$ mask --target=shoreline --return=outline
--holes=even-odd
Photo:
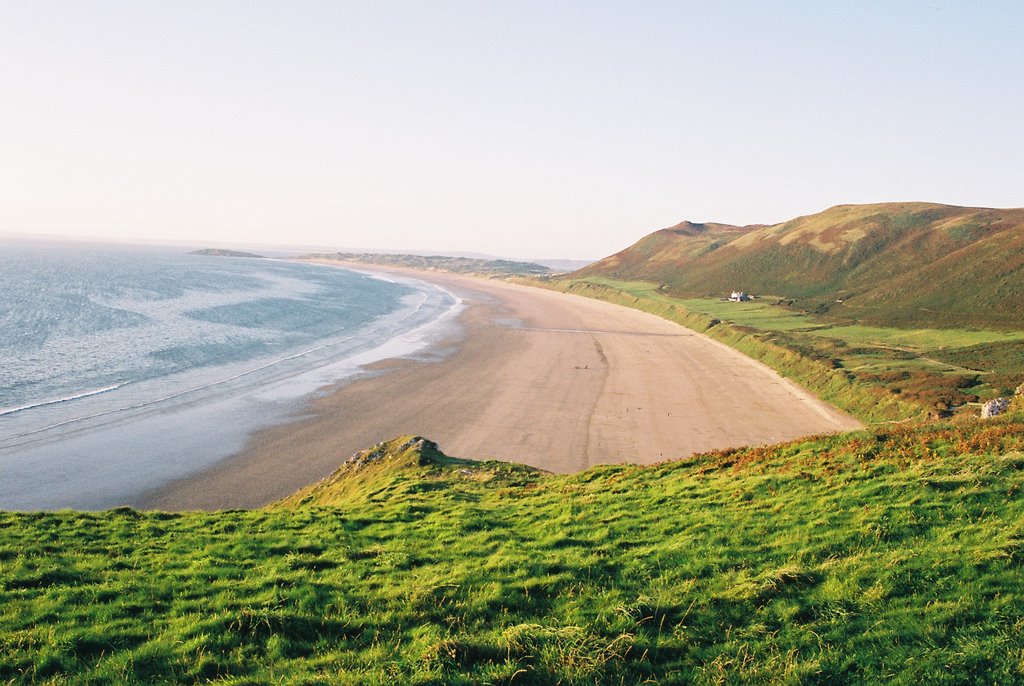
[[[201,473],[246,449],[250,436],[263,429],[290,423],[307,411],[310,399],[333,383],[364,375],[368,364],[389,359],[421,355],[437,339],[449,335],[461,307],[459,299],[445,289],[417,279],[381,276],[386,281],[409,286],[382,300],[384,307],[367,304],[372,315],[352,324],[329,321],[321,336],[216,365],[195,365],[178,372],[152,378],[125,378],[110,386],[12,408],[0,417],[0,502],[4,509],[22,511],[63,509],[98,510],[135,503],[166,484]],[[342,271],[328,276],[308,274],[325,267],[289,264],[285,273],[300,273],[313,280],[341,278],[344,285],[369,280],[365,275],[351,281]]]
[[[495,459],[523,463],[558,473],[577,472],[596,464],[626,462],[650,464],[715,449],[778,442],[806,435],[858,428],[862,425],[765,366],[709,338],[651,314],[573,295],[463,275],[333,262],[334,266],[366,272],[414,277],[452,291],[463,300],[458,334],[443,336],[418,357],[393,358],[368,365],[357,379],[327,386],[295,421],[256,432],[242,451],[216,465],[140,496],[131,505],[145,509],[185,510],[260,507],[331,474],[350,454],[402,434],[419,434],[437,442],[448,454],[474,459]]]

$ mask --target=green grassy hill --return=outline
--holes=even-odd
[[[1024,415],[992,420],[886,429],[713,454],[655,466],[606,466],[563,477],[501,463],[478,463],[446,457],[431,442],[406,436],[359,454],[326,480],[266,510],[176,514],[135,512],[0,514],[0,679],[3,683],[434,684],[709,684],[1020,683],[1024,677]]]
[[[703,257],[750,231],[760,227],[740,227],[715,223],[700,224],[684,221],[678,225],[657,231],[645,237],[629,248],[590,265],[576,272],[573,276],[597,276],[606,275],[625,280],[651,280],[651,274],[671,274],[690,268]]]
[[[1000,329],[1020,328],[1023,321],[1020,304],[1024,296],[1024,209],[1004,210],[957,207],[924,203],[896,203],[869,205],[843,205],[773,226],[733,227],[717,225],[700,232],[665,230],[656,232],[623,251],[583,269],[575,275],[652,282],[680,295],[721,297],[736,289],[790,299],[796,307],[839,318],[884,325],[945,327],[966,325]]]

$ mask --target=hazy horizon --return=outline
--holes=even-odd
[[[205,3],[0,2],[0,90],[9,106],[0,109],[0,234],[241,246],[317,246],[370,250],[464,252],[516,258],[593,259],[618,251],[648,232],[688,219],[736,224],[773,223],[847,203],[923,201],[972,206],[1021,207],[1024,173],[1017,162],[1024,152],[1024,95],[1017,86],[1024,63],[1017,41],[1024,5],[906,0],[898,3],[730,3],[494,2]]]
[[[378,254],[395,254],[405,252],[410,254],[466,257],[483,259],[544,260],[554,263],[592,263],[604,256],[589,258],[561,258],[542,255],[522,256],[501,255],[454,248],[419,249],[377,248],[370,246],[348,246],[342,245],[258,242],[191,238],[187,239],[165,238],[137,238],[130,236],[81,235],[7,232],[0,231],[0,238],[25,243],[50,243],[67,246],[76,244],[118,247],[128,247],[132,246],[160,248],[215,249],[252,250],[266,251],[268,257],[274,257],[272,253],[295,254],[314,252],[343,252]]]

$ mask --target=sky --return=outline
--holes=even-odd
[[[596,258],[618,251],[649,232],[686,219],[740,224],[777,222],[845,203],[919,200],[989,207],[1024,207],[1024,2],[922,0],[799,2],[500,1],[116,1],[0,0],[0,232],[144,240],[188,240],[210,245],[313,245],[350,249],[465,251],[524,258]]]

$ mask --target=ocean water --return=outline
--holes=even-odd
[[[167,481],[194,473],[240,450],[254,430],[297,417],[317,388],[354,376],[367,362],[417,352],[443,333],[459,307],[458,298],[441,288],[416,280],[374,276],[331,267],[276,260],[188,255],[185,249],[6,241],[0,245],[0,509],[104,508],[128,502]]]

